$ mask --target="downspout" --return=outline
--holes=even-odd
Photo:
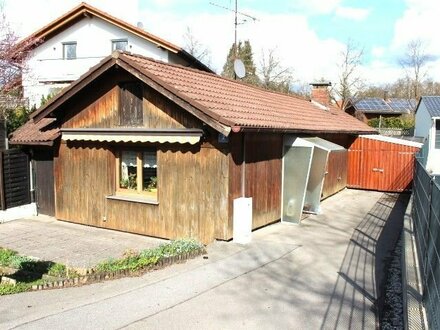
[[[245,197],[245,186],[246,168],[246,135],[243,131],[242,146],[242,162],[241,181],[241,193],[242,197]]]

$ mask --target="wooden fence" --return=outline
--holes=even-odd
[[[402,144],[405,142],[395,143],[372,139],[374,138],[358,137],[349,149],[348,158],[348,187],[351,188],[395,192],[400,192],[410,190],[413,177],[413,172],[415,153],[419,151],[420,147]]]
[[[29,159],[27,154],[17,149],[12,149],[10,150],[0,151],[0,209],[3,210],[10,208],[31,203],[30,188],[30,182]]]

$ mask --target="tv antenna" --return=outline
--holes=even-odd
[[[235,50],[234,59],[234,68],[235,80],[237,77],[242,78],[245,76],[245,68],[242,60],[238,58],[237,32],[237,28],[239,24],[242,24],[246,23],[248,18],[252,19],[253,22],[257,21],[257,18],[242,12],[238,11],[238,0],[235,0],[235,8],[233,9],[211,2],[210,3],[211,5],[230,11],[234,13],[234,46]],[[243,21],[239,23],[238,20],[238,15],[245,17]]]

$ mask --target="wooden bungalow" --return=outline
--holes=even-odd
[[[348,147],[358,134],[375,133],[371,128],[340,110],[319,106],[307,100],[261,89],[205,72],[170,64],[123,52],[117,52],[102,61],[34,114],[31,119],[11,136],[10,143],[26,146],[31,150],[35,165],[36,184],[42,186],[39,198],[44,205],[46,213],[52,213],[60,220],[166,238],[194,237],[206,243],[215,239],[228,240],[233,237],[233,200],[239,197],[252,197],[252,228],[257,228],[279,220],[281,216],[282,192],[282,163],[285,136],[317,136]]]

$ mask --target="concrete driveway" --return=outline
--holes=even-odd
[[[282,224],[269,226],[253,233],[253,242],[246,246],[222,242],[215,243],[208,247],[209,259],[199,258],[136,278],[129,278],[70,289],[27,293],[0,297],[0,328],[39,329],[57,328],[70,329],[117,329],[121,328],[140,329],[150,328],[167,329],[227,329],[232,328],[255,329],[374,329],[377,325],[377,312],[381,299],[380,294],[385,271],[385,261],[388,253],[398,236],[401,218],[408,196],[389,195],[375,192],[347,190],[323,202],[323,214],[307,218],[301,226]]]
[[[38,216],[13,221],[0,224],[0,246],[15,250],[21,254],[45,260],[58,262],[78,268],[89,268],[106,259],[121,257],[124,252],[131,249],[140,250],[155,247],[167,241],[165,240],[99,228],[59,221],[52,217],[44,216]]]

